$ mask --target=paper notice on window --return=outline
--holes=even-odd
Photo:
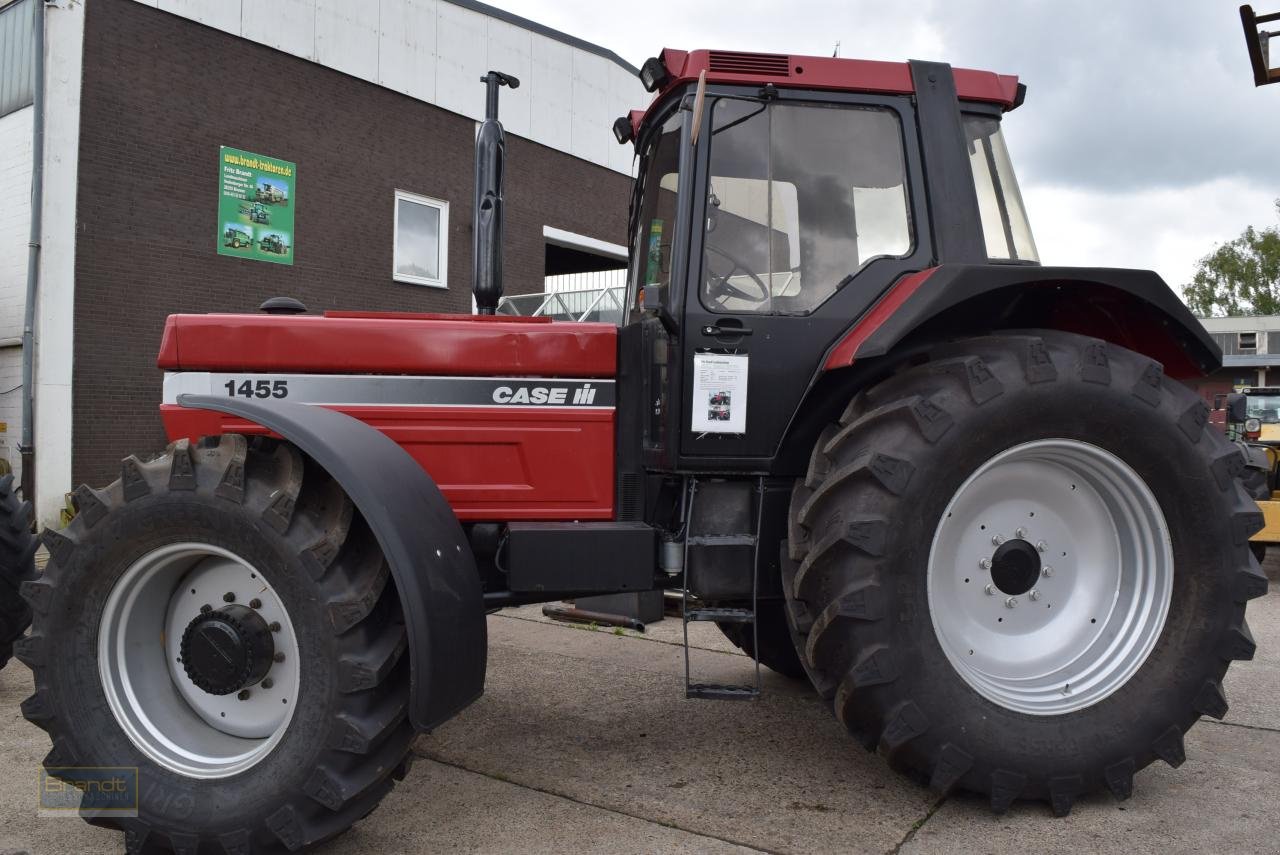
[[[694,355],[694,372],[692,402],[691,429],[694,433],[716,433],[745,434],[746,424],[748,380],[748,356],[742,355],[700,353]]]

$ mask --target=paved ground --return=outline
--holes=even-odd
[[[1235,665],[1226,686],[1232,706],[1226,722],[1203,721],[1187,736],[1188,761],[1179,771],[1156,764],[1138,776],[1135,797],[1121,805],[1101,795],[1084,801],[1065,819],[1054,819],[1043,805],[1020,804],[1004,817],[992,817],[980,801],[969,797],[938,798],[887,769],[881,760],[854,746],[822,704],[804,688],[766,672],[764,699],[753,704],[683,700],[679,621],[656,623],[647,636],[587,630],[545,622],[536,606],[491,617],[487,694],[457,719],[416,743],[417,762],[410,775],[371,817],[324,850],[329,855],[350,852],[660,852],[1051,853],[1279,853],[1280,841],[1280,591],[1252,603],[1248,614],[1259,648],[1257,661]],[[34,854],[122,852],[120,838],[71,819],[41,819],[32,810],[37,764],[49,747],[44,735],[21,720],[17,703],[30,692],[30,675],[20,664],[0,672],[0,848],[25,848]],[[734,652],[711,626],[695,635],[694,669],[707,679],[729,679],[746,673],[749,661]]]

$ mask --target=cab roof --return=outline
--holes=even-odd
[[[669,77],[646,110],[631,111],[632,135],[637,135],[644,117],[671,90],[697,80],[704,71],[708,84],[771,85],[778,87],[894,94],[911,94],[915,92],[909,63],[783,54],[742,52],[704,49],[688,51],[665,48],[658,57]],[[991,103],[1010,111],[1020,104],[1025,90],[1019,83],[1017,76],[969,69],[953,69],[957,95],[962,100]]]

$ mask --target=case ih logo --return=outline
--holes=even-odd
[[[492,398],[495,403],[506,405],[590,406],[594,404],[597,390],[592,384],[588,383],[577,387],[557,386],[500,386],[494,390]]]

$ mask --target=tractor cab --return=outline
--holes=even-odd
[[[927,63],[886,63],[816,57],[667,50],[645,64],[640,78],[657,95],[649,109],[618,120],[614,129],[620,142],[634,142],[640,161],[630,209],[629,327],[622,345],[624,363],[631,347],[648,380],[644,445],[651,462],[697,467],[698,459],[750,469],[768,468],[806,392],[851,324],[905,277],[945,261],[1037,263],[1035,246],[1000,128],[1002,114],[1020,104],[1023,88],[1015,78]],[[948,205],[929,208],[926,199],[948,198]]]

